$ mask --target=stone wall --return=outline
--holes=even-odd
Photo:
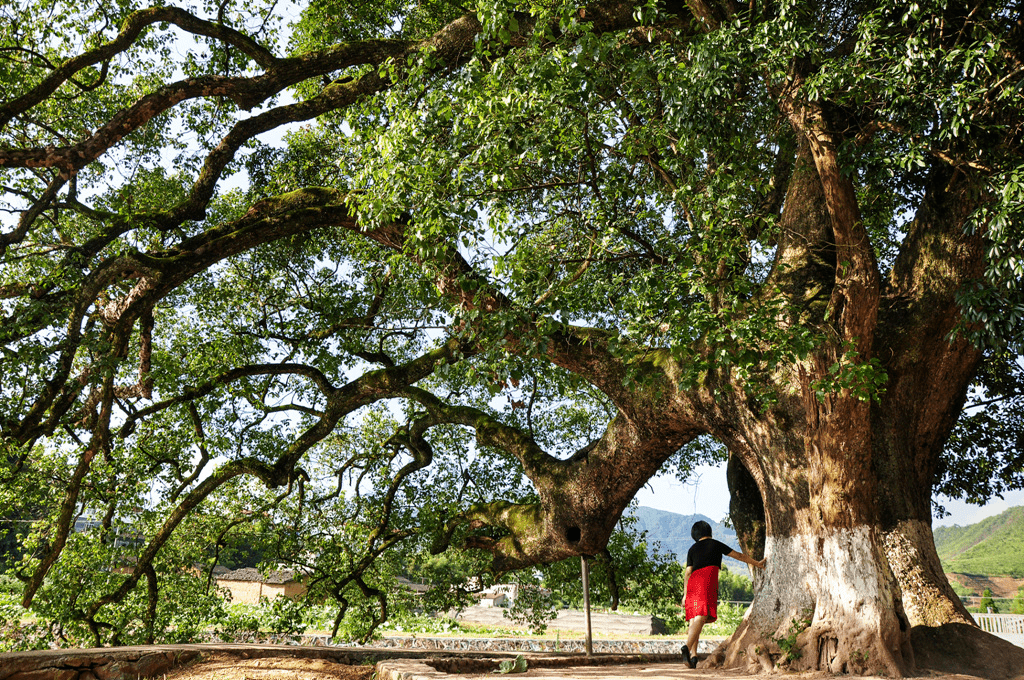
[[[409,636],[411,637],[390,637],[372,642],[375,648],[394,648],[460,652],[490,652],[581,653],[585,651],[585,640],[494,638],[450,638]],[[668,640],[596,640],[592,641],[593,652],[601,654],[631,655],[636,654],[653,655],[680,654],[683,641],[678,639]],[[698,653],[709,652],[712,647],[717,645],[717,641],[701,640]]]
[[[394,650],[413,650],[466,653],[470,652],[494,654],[523,652],[544,653],[584,653],[586,643],[581,639],[563,640],[559,638],[538,639],[502,638],[466,638],[415,636],[390,636],[374,641],[367,647],[348,642],[337,642],[329,635],[305,634],[301,635],[274,635],[251,640],[252,642],[319,647],[340,647],[352,650],[369,649]],[[672,655],[681,653],[682,639],[649,639],[619,640],[593,639],[592,644],[593,652],[600,654],[613,654]],[[701,654],[709,653],[721,642],[721,638],[705,638],[700,640],[697,651]]]
[[[498,668],[500,659],[475,657],[466,655],[419,659],[411,658],[382,660],[376,664],[377,680],[450,680],[450,674],[481,674],[492,673]],[[649,664],[656,660],[648,656],[631,654],[626,655],[612,654],[588,657],[577,655],[548,655],[523,653],[530,669],[571,669],[564,674],[569,677],[581,677],[579,668],[614,665]],[[655,662],[684,664],[682,654],[658,657]],[[597,674],[588,672],[587,676],[592,677]]]
[[[0,654],[0,680],[122,680],[157,676],[198,657],[200,652],[195,649],[160,647],[130,647],[115,649],[71,650],[49,650]]]

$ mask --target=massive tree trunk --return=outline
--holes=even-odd
[[[848,392],[817,395],[812,382],[822,377],[820,358],[775,381],[794,386],[795,396],[781,400],[765,415],[747,412],[742,436],[730,443],[733,491],[746,497],[733,503],[745,547],[756,549],[758,526],[749,505],[763,499],[768,567],[748,616],[734,636],[714,656],[711,663],[760,670],[783,663],[794,669],[903,675],[916,669],[914,640],[929,664],[956,669],[956,649],[936,649],[928,635],[912,636],[912,628],[974,623],[943,574],[931,533],[930,501],[937,461],[981,356],[977,348],[951,335],[959,319],[955,288],[980,273],[981,239],[965,235],[964,222],[974,206],[966,179],[938,171],[907,238],[919,241],[886,285],[872,353],[887,371],[881,397],[870,404],[851,398]],[[805,146],[790,191],[779,260],[790,263],[789,278],[820,276],[830,256],[814,257],[804,245],[786,245],[785,235],[831,232],[837,213],[823,219],[830,194],[821,190],[808,160]],[[983,633],[969,626],[956,633],[976,646],[988,644]],[[1005,650],[1012,658],[1024,658],[1019,650]],[[936,266],[945,268],[942,278],[934,275]]]
[[[713,663],[750,667],[751,671],[786,663],[792,669],[903,675],[913,668],[909,623],[900,603],[900,589],[887,560],[883,534],[878,530],[877,481],[869,461],[870,426],[858,415],[869,408],[830,397],[819,403],[805,378],[803,391],[809,399],[792,398],[781,404],[770,417],[752,422],[744,437],[752,446],[737,443],[733,448],[756,481],[765,506],[767,568],[750,613],[728,645],[713,659]]]
[[[900,676],[913,667],[908,619],[902,610],[898,585],[886,559],[883,537],[878,528],[878,479],[872,464],[871,406],[856,395],[857,384],[827,385],[828,377],[845,361],[848,348],[855,348],[859,366],[869,367],[879,288],[877,269],[861,224],[851,183],[837,170],[835,149],[821,111],[808,108],[788,111],[799,138],[799,151],[781,224],[776,277],[783,295],[818,289],[830,291],[828,302],[790,298],[794,309],[803,310],[800,322],[824,329],[826,340],[808,360],[775,373],[774,383],[788,388],[767,411],[736,402],[742,432],[728,444],[757,483],[765,508],[767,572],[747,618],[716,662],[759,669],[785,662],[794,668],[847,672],[876,672]],[[817,279],[823,286],[805,285]]]
[[[964,224],[980,199],[964,174],[946,169],[934,171],[925,197],[906,238],[913,245],[896,264],[880,320],[881,331],[875,352],[885,358],[889,377],[886,390],[873,413],[874,464],[879,476],[879,527],[884,534],[888,559],[901,585],[903,601],[912,625],[935,626],[947,623],[974,623],[942,571],[931,529],[931,493],[940,454],[964,402],[967,389],[982,357],[979,350],[954,334],[960,317],[955,294],[959,287],[982,275],[981,237],[967,235]]]

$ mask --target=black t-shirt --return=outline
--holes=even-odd
[[[688,551],[686,566],[691,568],[695,571],[708,566],[714,566],[720,569],[722,561],[722,556],[727,555],[734,550],[723,543],[711,538],[707,538],[696,542]]]

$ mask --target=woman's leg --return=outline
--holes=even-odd
[[[700,634],[707,618],[706,616],[694,616],[691,620],[688,632],[687,643],[687,647],[691,655],[695,657]]]

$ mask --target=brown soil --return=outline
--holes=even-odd
[[[327,660],[280,657],[271,657],[255,659],[246,659],[230,654],[215,654],[204,657],[202,661],[171,671],[164,675],[161,680],[371,680],[375,670],[373,665],[346,665]]]
[[[984,576],[954,573],[948,573],[947,578],[952,582],[956,582],[970,589],[979,596],[987,589],[991,591],[993,596],[999,598],[1014,598],[1019,588],[1024,586],[1024,579],[1001,576]]]

